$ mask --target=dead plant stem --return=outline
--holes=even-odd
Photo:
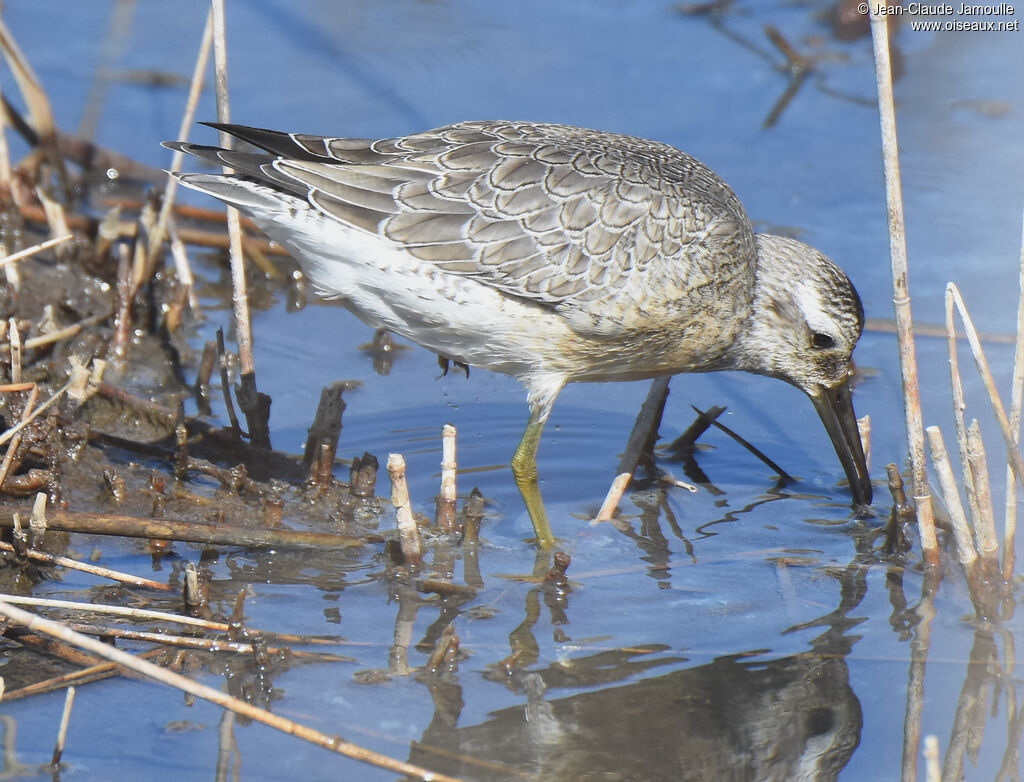
[[[183,140],[188,138],[189,131],[194,121],[196,107],[203,85],[203,75],[206,70],[213,37],[213,11],[212,8],[207,17],[193,73],[182,119],[176,139]],[[175,177],[168,175],[163,194],[161,209],[151,236],[147,252],[149,257],[153,256],[166,235],[168,220],[172,211],[178,182]],[[180,150],[175,150],[171,160],[170,170],[175,171],[180,169],[185,154]]]
[[[1019,445],[1022,402],[1024,395],[1024,220],[1022,220],[1022,235],[1019,265],[1019,295],[1014,363],[1011,391],[1011,400],[1009,420],[1015,444]],[[1016,499],[1016,486],[1012,467],[1008,462],[1006,470],[1006,485],[1003,548],[1002,577],[1006,583],[1012,583],[1015,567],[1015,534],[1017,514]]]
[[[247,289],[239,213],[230,205],[226,210],[230,245],[230,260],[236,335],[239,352],[240,375],[254,375],[254,368],[251,327],[248,310]],[[230,114],[227,79],[227,60],[224,0],[212,0],[213,38],[216,100],[218,121],[222,123],[230,123]],[[220,132],[221,147],[232,148],[230,136],[224,132]],[[224,167],[225,175],[233,172],[229,167]]]
[[[913,488],[923,555],[930,566],[938,566],[939,556],[930,491],[927,482],[923,426],[907,276],[908,272],[892,82],[889,54],[888,19],[876,11],[870,15],[876,73],[885,177],[895,312],[909,451],[912,469]]]

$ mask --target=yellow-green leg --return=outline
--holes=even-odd
[[[547,415],[547,411],[532,409],[526,427],[512,458],[511,465],[513,475],[531,520],[539,547],[546,549],[555,543],[547,520],[537,480],[536,454]]]

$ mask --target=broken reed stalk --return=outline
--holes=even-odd
[[[964,414],[966,406],[959,367],[954,320],[954,310],[952,297],[947,290],[945,301],[945,320],[948,360],[950,368],[951,389],[953,408],[953,417],[965,494],[967,499],[969,517],[973,520],[980,515],[973,478],[973,474],[967,459],[967,430]]]
[[[939,428],[931,425],[926,431],[928,437],[933,466],[935,470],[943,499],[952,526],[957,548],[959,560],[967,571],[974,563],[978,556],[949,461],[948,454]]]
[[[70,686],[66,692],[66,696],[58,732],[53,753],[51,757],[51,767],[55,770],[59,768],[60,760],[63,753],[66,735],[76,691],[76,687]]]
[[[422,561],[422,547],[418,528],[412,513],[406,477],[406,466],[403,456],[394,453],[389,455],[387,462],[387,469],[392,484],[391,501],[396,510],[396,519],[399,532],[401,551],[407,563],[413,567],[419,567]]]
[[[939,566],[939,556],[930,492],[927,481],[924,447],[924,435],[907,276],[907,261],[890,59],[887,17],[880,14],[876,7],[870,18],[874,53],[885,177],[894,300],[908,443],[912,469],[913,489],[924,559],[930,566]]]
[[[448,533],[455,531],[456,525],[456,502],[457,498],[456,481],[456,429],[452,424],[446,423],[442,429],[442,452],[440,489],[436,505],[436,523],[441,532]]]
[[[1018,482],[1024,484],[1024,460],[1017,445],[1016,437],[1003,407],[976,330],[957,287],[954,283],[948,283],[946,299],[947,317],[947,329],[950,329],[951,309],[954,304],[963,323],[965,334],[1005,444],[1008,463]],[[1004,530],[1004,551],[1011,549],[1014,543],[1015,524]],[[955,352],[955,342],[951,339],[951,357]],[[1008,491],[1013,490],[1010,484]]]
[[[61,640],[111,661],[124,668],[225,708],[235,713],[343,756],[400,774],[443,782],[458,782],[453,778],[386,756],[279,716],[141,659],[103,642],[72,631],[57,622],[45,619],[0,601],[0,613],[19,625]]]
[[[967,457],[975,487],[979,514],[975,522],[975,533],[977,540],[979,553],[983,560],[998,561],[998,541],[995,533],[993,508],[985,450],[977,419],[973,419],[967,431]]]
[[[1019,445],[1022,404],[1024,397],[1024,220],[1022,220],[1022,231],[1021,250],[1019,262],[1019,294],[1014,362],[1009,420],[1015,443]],[[1004,544],[1002,570],[1003,582],[1012,583],[1015,567],[1016,492],[1017,483],[1014,477],[1012,468],[1008,462],[1006,470],[1006,485],[1004,527]]]

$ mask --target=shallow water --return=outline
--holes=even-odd
[[[342,455],[404,453],[417,511],[430,513],[440,459],[439,427],[448,420],[459,428],[460,491],[478,486],[489,500],[478,558],[484,587],[463,605],[420,604],[385,580],[381,547],[336,561],[228,551],[211,568],[225,592],[249,583],[246,617],[253,626],[286,632],[343,634],[355,663],[296,667],[276,676],[274,711],[389,754],[473,779],[517,778],[476,761],[504,764],[541,779],[898,779],[913,621],[898,596],[914,607],[922,592],[919,572],[892,569],[869,548],[889,506],[883,482],[876,488],[878,522],[849,521],[840,468],[809,403],[795,390],[765,378],[716,375],[675,378],[661,431],[669,439],[690,424],[696,406],[727,405],[726,423],[802,480],[778,493],[768,470],[719,432],[705,434],[698,462],[718,491],[641,493],[624,500],[621,526],[587,524],[602,500],[648,384],[578,385],[562,392],[541,444],[539,466],[549,517],[571,562],[569,595],[555,597],[520,577],[548,568],[526,541],[531,529],[505,464],[525,423],[524,392],[513,380],[482,372],[440,374],[433,356],[415,347],[400,354],[385,377],[358,348],[372,332],[338,307],[310,305],[294,313],[281,292],[275,305],[254,315],[257,380],[273,398],[271,432],[276,448],[298,452],[323,385],[344,377],[364,384],[346,395]],[[669,3],[259,2],[228,8],[232,119],[252,125],[357,136],[395,135],[470,118],[526,118],[600,128],[668,141],[706,162],[735,189],[758,228],[793,231],[848,269],[870,318],[891,319],[888,249],[870,43],[835,41],[813,5],[741,2],[718,22],[677,13]],[[896,89],[914,314],[921,322],[941,323],[945,282],[958,281],[981,331],[1008,332],[1014,328],[1021,208],[1024,203],[1024,49],[1020,33],[917,33],[904,26],[896,33],[904,70]],[[124,679],[82,688],[71,719],[63,778],[210,778],[217,762],[219,709]],[[6,3],[3,16],[49,92],[60,126],[73,130],[82,115],[113,3]],[[988,642],[963,618],[972,612],[965,588],[954,574],[937,594],[920,729],[949,747],[972,646]],[[98,142],[156,167],[168,164],[157,143],[176,134],[185,90],[112,82],[95,133]],[[203,3],[139,3],[113,67],[189,74],[205,14]],[[260,727],[235,724],[233,734],[241,779],[392,779]],[[857,385],[856,409],[873,417],[874,475],[904,454],[895,338],[868,331],[855,356],[868,375]],[[48,760],[62,697],[53,695],[0,707],[17,724],[16,757],[32,766]],[[430,681],[395,672],[395,639],[408,637],[407,665],[422,666],[427,653],[417,645],[453,616],[464,656],[457,672]],[[761,127],[788,80],[761,29],[775,25],[798,50],[816,56],[816,69],[770,129]],[[926,337],[918,342],[926,423],[939,422],[952,442],[944,344]],[[993,780],[1008,743],[1006,693],[995,699],[988,685],[984,734],[965,772],[968,779]],[[144,574],[151,561],[140,549],[105,546],[103,564]],[[37,593],[79,597],[94,582],[67,575]],[[968,413],[980,417],[994,462],[999,441],[976,387]],[[1003,388],[1008,385],[1012,348],[993,344],[989,358]],[[195,345],[230,318],[210,300]],[[500,663],[516,652],[521,663],[512,675]],[[1020,617],[1007,622],[1007,636],[1020,638]],[[454,563],[455,581],[464,579],[469,558]],[[196,561],[199,551],[179,544],[177,555]],[[198,116],[215,116],[209,93]]]

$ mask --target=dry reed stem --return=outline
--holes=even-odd
[[[163,583],[86,563],[67,557],[50,554],[31,549],[24,553],[30,559],[60,567],[71,569],[108,579],[137,586],[165,591],[169,591],[170,587]],[[15,552],[15,548],[8,543],[0,541],[0,551]]]
[[[84,329],[105,321],[109,318],[111,313],[108,312],[93,316],[55,331],[25,340],[22,347],[27,351],[58,342],[76,335]]]
[[[35,194],[43,209],[52,236],[61,236],[69,233],[69,228],[66,214],[64,208],[57,200],[50,198],[41,185],[35,188]]]
[[[40,144],[49,159],[62,183],[67,181],[61,159],[56,149],[56,126],[48,99],[37,77],[4,23],[0,18],[0,46],[17,85],[24,99],[35,131],[39,135]]]
[[[950,368],[951,389],[953,406],[953,417],[964,488],[968,506],[969,516],[972,522],[980,516],[973,477],[967,457],[967,431],[964,416],[964,412],[966,408],[956,346],[956,334],[954,326],[954,311],[952,298],[947,291],[945,299],[945,313],[948,360]]]
[[[54,608],[71,611],[119,616],[141,621],[160,621],[192,626],[224,633],[231,628],[228,624],[182,615],[159,611],[122,606],[99,604],[48,598],[29,597],[7,594],[0,594],[0,600],[10,604]],[[160,585],[164,589],[169,588],[164,585]]]
[[[231,524],[210,524],[163,518],[158,519],[114,514],[64,511],[51,509],[48,515],[48,527],[52,530],[186,542],[247,546],[342,548],[361,546],[365,542],[358,538],[331,533],[276,529],[260,529]],[[12,526],[12,520],[0,517],[0,528]]]
[[[79,633],[107,638],[150,643],[212,653],[225,652],[248,655],[257,653],[258,645],[249,642],[175,635],[161,631],[155,632],[108,627],[77,622],[69,622],[65,625]],[[267,653],[276,655],[287,654],[291,659],[318,662],[355,662],[354,658],[335,654],[286,649],[269,645],[264,647]]]
[[[66,735],[76,691],[74,686],[67,688],[66,695],[58,732],[53,753],[51,757],[51,767],[56,770],[59,768],[60,760],[63,753]]]
[[[159,667],[100,641],[72,631],[57,622],[47,620],[0,601],[0,613],[15,623],[73,645],[113,662],[126,669],[220,706],[238,714],[346,757],[397,773],[440,782],[458,782],[454,778],[385,756],[334,736],[325,734],[232,697],[220,691]]]
[[[1019,445],[1022,402],[1024,398],[1024,220],[1022,220],[1022,231],[1021,250],[1019,262],[1019,297],[1017,319],[1017,327],[1009,420],[1015,443]],[[1015,566],[1015,535],[1017,514],[1016,509],[1016,483],[1012,468],[1008,462],[1006,470],[1006,484],[1002,576],[1005,582],[1012,583]]]
[[[4,485],[12,466],[13,460],[21,439],[20,430],[26,425],[38,395],[38,388],[34,383],[29,393],[29,397],[22,411],[21,421],[17,426],[9,439],[13,440],[7,449],[0,467],[0,489]]]
[[[975,521],[975,534],[977,538],[979,554],[984,559],[997,559],[998,541],[995,532],[993,507],[984,445],[977,420],[973,418],[967,432],[968,450],[967,454],[978,501],[979,516]]]
[[[155,194],[149,193],[143,203],[142,208],[137,215],[136,222],[137,226],[135,238],[132,247],[129,298],[133,299],[145,280],[150,279],[154,271],[150,255],[146,252],[157,216]]]
[[[923,554],[928,565],[939,566],[939,555],[930,492],[927,481],[923,427],[907,275],[907,261],[890,59],[887,18],[878,13],[876,8],[870,15],[876,75],[885,178],[893,286],[893,300],[896,319],[908,443],[912,469],[913,489]]]
[[[187,299],[189,308],[195,313],[199,313],[199,302],[195,290],[194,279],[184,242],[181,237],[175,218],[170,217],[167,222],[165,228],[168,238],[175,269],[181,284],[187,291]]]
[[[247,297],[247,288],[239,212],[231,206],[226,207],[234,312],[241,376],[254,375],[254,367],[251,326],[249,316]],[[212,0],[213,38],[216,100],[218,123],[230,123],[230,113],[227,80],[227,60],[224,0]],[[230,135],[220,131],[220,145],[228,150],[233,147]],[[224,166],[224,174],[233,173],[230,167]]]
[[[387,462],[387,469],[392,484],[391,501],[396,510],[396,519],[399,532],[401,550],[407,562],[413,567],[418,567],[422,560],[422,550],[419,531],[412,513],[406,478],[406,465],[403,457],[399,454],[389,454]]]
[[[955,304],[964,325],[965,334],[978,370],[995,416],[1006,447],[1008,461],[1018,481],[1024,484],[1024,461],[1017,446],[1016,441],[989,368],[988,363],[972,321],[957,287],[954,283],[947,283],[947,313],[950,297]]]
[[[190,84],[189,91],[177,137],[178,140],[187,140],[194,120],[196,108],[203,84],[203,76],[207,67],[213,36],[213,13],[212,8],[207,17]],[[147,250],[148,258],[154,256],[168,231],[168,222],[174,203],[178,181],[174,176],[167,176],[162,198],[161,209],[154,227]],[[180,150],[175,150],[170,162],[170,171],[176,171],[180,169],[185,153]]]
[[[56,246],[73,239],[73,234],[69,233],[53,238],[52,238],[4,257],[0,259],[0,267],[5,266]]]
[[[971,566],[978,558],[970,528],[968,524],[940,430],[935,426],[930,426],[926,430],[929,441],[932,463],[937,476],[943,500],[948,513],[956,542],[959,560],[965,568]]]
[[[632,472],[625,472],[617,475],[613,480],[606,496],[594,520],[595,522],[608,521],[612,520],[624,494],[632,478]]]
[[[215,632],[230,633],[234,629],[231,623],[214,621],[203,618],[148,609],[46,598],[27,597],[8,594],[0,594],[0,600],[10,604],[54,608],[67,611],[116,616],[138,621],[168,622],[174,624],[185,625]],[[257,632],[266,639],[302,645],[330,645],[335,646],[345,643],[338,637],[306,636],[247,628],[253,632]],[[165,589],[170,589],[164,585],[159,585]]]
[[[457,492],[456,485],[456,429],[453,425],[446,423],[442,429],[442,453],[440,490],[437,502],[436,516],[439,529],[445,533],[452,533],[455,528]]]

